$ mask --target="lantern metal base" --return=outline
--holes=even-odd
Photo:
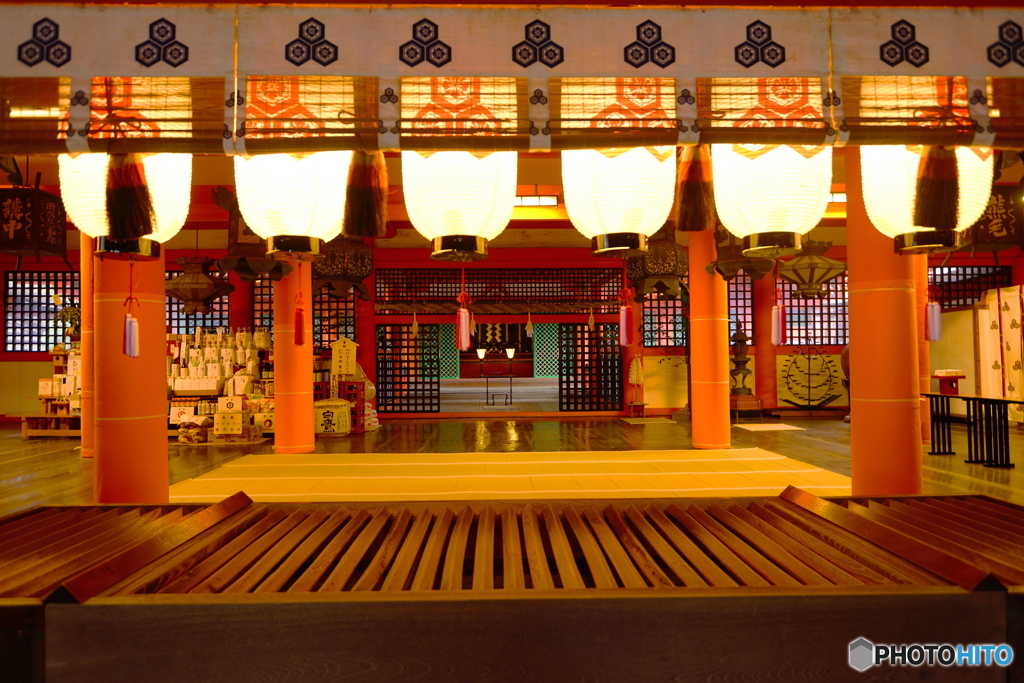
[[[102,258],[109,258],[123,260],[156,260],[160,255],[160,243],[150,239],[144,238],[124,240],[115,240],[105,236],[96,238],[94,253]]]
[[[470,235],[448,235],[433,239],[433,250],[431,256],[437,260],[464,261],[473,261],[488,258],[488,242],[486,238]]]
[[[274,259],[284,261],[312,261],[323,258],[323,240],[313,237],[297,235],[280,235],[271,237],[266,240],[267,255]]]
[[[799,253],[802,247],[802,237],[799,233],[789,232],[767,232],[753,234],[743,238],[743,256],[750,257],[772,258]]]
[[[621,233],[610,233],[594,236],[591,241],[592,255],[601,256],[622,257],[643,255],[647,253],[647,236],[639,233],[625,232]]]
[[[901,234],[894,238],[895,244],[895,252],[903,254],[907,254],[941,252],[954,250],[963,245],[963,233],[945,230],[941,231],[936,230],[932,231],[921,231]]]

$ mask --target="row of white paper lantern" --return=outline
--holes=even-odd
[[[642,248],[642,239],[609,239],[653,235],[668,219],[675,193],[676,161],[672,148],[638,148],[626,150],[575,150],[562,152],[562,175],[565,206],[571,222],[601,252]],[[723,225],[738,238],[767,233],[807,234],[824,214],[831,187],[832,155],[828,146],[804,155],[783,144],[753,159],[729,145],[712,145],[712,169],[716,208]],[[511,218],[516,192],[517,152],[504,152],[476,155],[466,152],[439,152],[428,155],[407,151],[402,153],[403,187],[410,220],[420,233],[434,242],[435,253],[442,253],[446,237],[470,236],[486,254],[486,242],[500,235]],[[351,151],[321,152],[298,158],[283,154],[235,158],[235,180],[240,209],[248,225],[263,239],[300,234],[327,242],[341,232]],[[871,221],[883,233],[894,237],[930,229],[913,225],[913,208],[920,151],[901,146],[861,147],[864,201]],[[62,196],[70,218],[80,230],[95,238],[108,234],[105,204],[107,154],[84,154],[74,157],[63,155],[59,159]],[[144,157],[144,169],[154,205],[155,231],[149,238],[163,243],[179,231],[186,218],[191,187],[191,154],[155,154]],[[958,148],[960,195],[957,230],[973,225],[986,207],[992,182],[993,160],[966,148]]]

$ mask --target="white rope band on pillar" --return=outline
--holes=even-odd
[[[70,81],[70,93],[71,93],[66,144],[67,151],[72,154],[84,153],[89,151],[87,132],[91,114],[91,78],[83,78],[73,77]]]
[[[551,151],[551,146],[549,82],[547,78],[528,78],[528,85],[530,132],[530,151]]]
[[[379,119],[378,134],[378,146],[380,151],[399,151],[399,129],[401,85],[399,78],[395,77],[383,78],[378,78],[378,115]]]

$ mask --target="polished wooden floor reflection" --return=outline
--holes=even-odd
[[[617,418],[550,417],[525,419],[493,419],[483,418],[385,420],[380,430],[341,438],[317,440],[317,452],[367,454],[387,463],[391,454],[418,453],[656,450],[691,448],[688,424],[658,424],[630,425]],[[76,439],[42,439],[22,442],[17,424],[0,426],[0,516],[41,504],[92,504],[94,462],[80,458]],[[1009,451],[1019,467],[1012,469],[992,469],[963,462],[967,451],[964,425],[953,425],[954,457],[923,454],[924,494],[974,493],[991,495],[1024,504],[1024,433],[1013,427]],[[849,441],[851,428],[839,418],[790,418],[785,421],[805,431],[749,431],[733,428],[734,448],[759,448],[843,475],[850,475]],[[169,456],[169,477],[172,484],[201,475],[246,454],[273,452],[272,441],[255,446],[190,447],[171,445]]]

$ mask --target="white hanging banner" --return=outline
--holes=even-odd
[[[974,77],[993,76],[1024,77],[1024,59],[1014,59],[1014,53],[1024,51],[1024,9],[913,8],[831,9],[834,70],[839,75],[963,76]]]
[[[235,8],[148,6],[94,6],[30,4],[0,6],[0,21],[4,27],[4,44],[0,51],[0,77],[66,76],[71,77],[115,76],[120,77],[163,77],[226,76],[234,71]]]
[[[828,10],[786,11],[766,9],[658,9],[410,8],[259,7],[239,7],[239,71],[245,74],[381,76],[604,77],[672,77],[677,75],[714,77],[767,76],[824,76],[828,69]]]

